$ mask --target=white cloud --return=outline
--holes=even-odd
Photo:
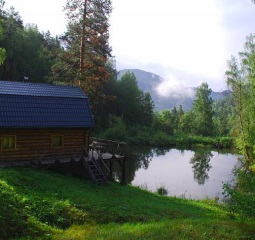
[[[156,90],[160,96],[164,97],[168,97],[170,96],[173,98],[181,99],[182,98],[185,96],[187,97],[187,96],[191,98],[195,96],[195,90],[191,88],[187,88],[187,87],[186,83],[181,80],[176,78],[175,75],[170,75],[170,74],[157,86]]]

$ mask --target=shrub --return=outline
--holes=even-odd
[[[223,188],[224,190],[224,195],[229,198],[228,203],[229,210],[232,212],[236,212],[246,217],[255,217],[255,187],[254,189],[255,183],[255,174],[252,172],[246,173],[242,170],[238,170],[237,173],[237,183],[234,187],[229,185],[230,184],[224,184]]]
[[[162,186],[157,189],[157,193],[161,195],[167,195],[168,194],[168,190],[163,186]]]
[[[155,136],[154,137],[155,141],[154,143],[155,145],[159,144],[158,145],[163,147],[164,146],[169,146],[171,145],[170,140],[170,136],[163,132],[156,132]]]
[[[76,223],[82,223],[84,222],[86,218],[86,214],[82,211],[78,209],[67,201],[57,200],[54,198],[46,200],[41,200],[41,198],[33,198],[33,199],[30,203],[28,199],[28,203],[31,207],[32,208],[30,210],[37,219],[42,222],[52,226],[56,226],[63,229],[71,226],[71,224]]]
[[[112,116],[109,117],[109,128],[104,131],[101,135],[100,137],[107,139],[109,139],[123,141],[127,138],[127,132],[126,127],[122,120],[122,119],[112,115]]]
[[[6,182],[0,180],[0,207],[1,211],[0,217],[1,235],[1,239],[11,239],[15,237],[25,235],[28,229],[27,228],[27,224],[26,222],[28,218],[28,215],[24,213],[23,209],[27,208],[26,207],[22,201],[22,198],[15,192],[13,188],[9,186]]]

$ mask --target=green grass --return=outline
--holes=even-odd
[[[251,239],[255,237],[255,219],[239,219],[239,216],[228,212],[224,205],[219,205],[213,201],[206,200],[202,201],[197,201],[159,195],[131,186],[122,186],[117,183],[113,183],[107,186],[99,186],[85,180],[48,171],[20,168],[0,169],[0,224],[1,228],[0,239],[115,239],[216,239]]]
[[[169,135],[163,132],[145,133],[142,132],[136,136],[134,136],[127,138],[127,142],[131,144],[147,145],[151,146],[170,147],[189,147],[187,148],[194,147],[206,147],[226,149],[230,149],[234,147],[234,139],[230,137],[212,137],[196,136],[192,136],[183,134],[179,135]]]
[[[226,223],[211,221],[206,221],[204,224],[197,220],[165,220],[165,221],[142,223],[126,223],[121,225],[119,224],[94,225],[73,226],[66,231],[55,235],[53,239],[60,239],[67,240],[71,239],[76,240],[81,240],[85,239],[90,240],[98,239],[107,240],[128,240],[137,239],[141,240],[170,239],[220,239],[253,239],[254,234],[254,224],[246,224]]]

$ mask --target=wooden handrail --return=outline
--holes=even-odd
[[[126,145],[126,143],[124,142],[117,141],[105,139],[100,138],[90,137],[90,140],[100,141],[105,143],[109,142],[107,143],[114,143],[124,145]]]
[[[90,140],[91,144],[90,142],[91,147],[95,142],[101,143],[99,144],[103,145],[101,144],[106,144],[105,146],[105,150],[109,150],[109,154],[110,152],[114,157],[120,150],[120,155],[125,155],[125,151],[123,147],[123,146],[127,144],[123,142],[113,141],[114,140],[109,140],[98,138],[91,137]]]

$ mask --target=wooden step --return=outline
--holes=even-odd
[[[97,183],[98,184],[107,184],[108,182],[105,177],[102,170],[99,165],[94,161],[96,160],[92,160],[91,158],[91,160],[87,162],[87,165],[90,171],[90,174],[94,176],[92,177],[91,175],[91,179]]]

